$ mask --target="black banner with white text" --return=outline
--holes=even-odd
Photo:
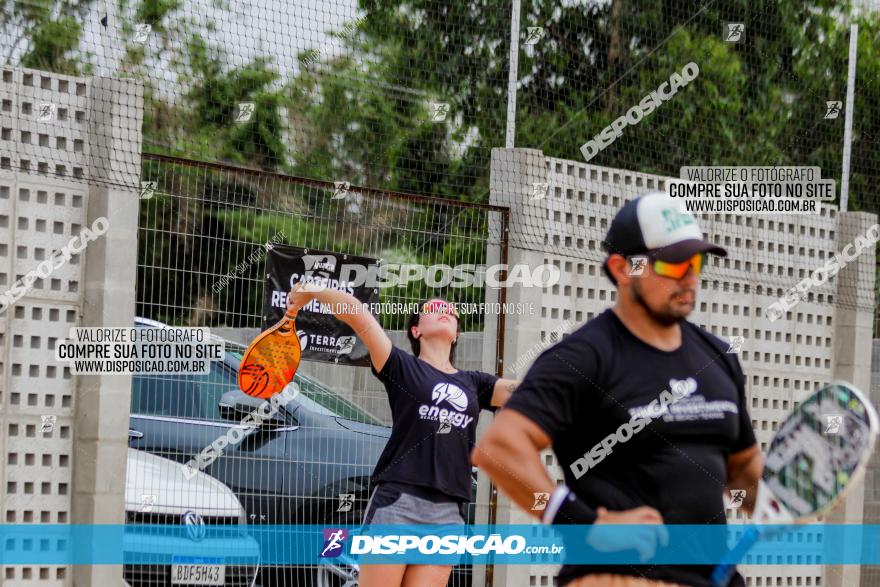
[[[346,292],[372,307],[378,302],[378,289],[345,281],[340,276],[342,268],[363,267],[364,271],[378,263],[375,259],[313,249],[308,249],[286,245],[274,245],[269,249],[266,264],[267,279],[265,292],[263,314],[263,330],[268,329],[282,318],[286,310],[288,295],[294,285],[303,281]],[[296,320],[296,327],[302,350],[302,359],[348,365],[369,366],[369,355],[367,349],[349,326],[334,316],[329,306],[313,300],[301,309]]]

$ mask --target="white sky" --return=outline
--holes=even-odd
[[[325,58],[341,53],[341,40],[328,36],[329,31],[340,31],[346,23],[356,20],[359,16],[356,0],[334,0],[330,2],[318,0],[256,0],[244,2],[229,0],[230,10],[223,11],[212,8],[207,0],[187,1],[181,14],[200,22],[213,21],[218,30],[214,33],[202,32],[207,39],[225,50],[229,67],[242,65],[261,55],[272,57],[278,71],[286,78],[298,71],[297,53],[316,48]],[[111,75],[116,72],[122,49],[122,43],[118,42],[123,14],[111,15],[110,25],[106,33],[99,23],[105,5],[110,11],[115,10],[114,1],[99,0],[86,20],[82,47],[94,53],[99,74]],[[154,71],[154,78],[166,78],[160,68]],[[158,38],[151,41],[158,44]]]

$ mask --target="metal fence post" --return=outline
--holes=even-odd
[[[530,199],[535,183],[547,182],[547,169],[544,154],[538,149],[501,149],[492,149],[490,180],[490,204],[509,207],[507,227],[503,240],[508,255],[503,261],[513,266],[519,264],[534,268],[543,264],[544,253],[529,243],[531,220],[547,203],[542,199],[536,200]],[[512,287],[506,294],[505,301],[534,309],[535,315],[513,313],[507,315],[501,333],[504,337],[500,367],[504,367],[504,377],[521,378],[525,371],[515,369],[522,357],[540,341],[541,325],[541,311],[544,301],[544,292],[542,287]],[[487,570],[487,585],[510,587],[526,587],[530,581],[530,568],[517,565],[498,565]],[[493,501],[492,523],[505,524],[531,524],[535,521],[501,493]]]
[[[851,152],[854,99],[854,92],[856,72],[858,33],[858,24],[852,24],[850,30],[850,39],[848,65],[847,94],[845,112],[845,123],[843,153],[840,204],[840,211],[844,212],[848,211],[848,198]]]
[[[516,98],[518,71],[519,36],[520,20],[520,0],[512,0],[511,25],[510,39],[511,41],[509,61],[508,90],[507,119],[505,143],[506,148],[513,148],[515,141],[516,113]]]

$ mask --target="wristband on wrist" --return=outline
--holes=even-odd
[[[559,485],[554,491],[542,516],[542,523],[547,524],[591,524],[595,522],[597,515],[594,510],[577,497],[566,485]]]
[[[546,524],[551,524],[563,501],[571,491],[566,485],[562,484],[556,487],[556,488],[550,496],[546,507],[542,513],[541,519],[541,523]]]

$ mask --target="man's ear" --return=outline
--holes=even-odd
[[[613,254],[608,257],[607,263],[609,272],[613,275],[619,285],[624,284],[629,285],[632,276],[630,272],[631,266],[628,260],[623,256],[619,254]]]

